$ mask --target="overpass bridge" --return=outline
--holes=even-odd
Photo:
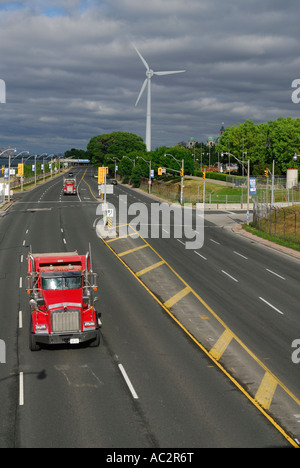
[[[90,164],[90,160],[86,159],[82,159],[68,158],[60,158],[60,162],[64,163],[68,163],[77,165],[84,164]]]

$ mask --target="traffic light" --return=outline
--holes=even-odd
[[[2,176],[4,174],[5,170],[5,166],[2,166],[1,173],[2,171]]]
[[[158,175],[161,176],[162,174],[162,167],[159,167],[158,170]]]
[[[265,177],[268,177],[268,169],[264,170],[264,173]]]
[[[180,176],[183,177],[184,175],[184,170],[182,167],[180,171]]]
[[[206,177],[206,173],[207,172],[203,171],[202,176],[203,179],[207,178]]]

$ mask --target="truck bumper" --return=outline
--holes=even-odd
[[[31,334],[35,342],[39,344],[51,345],[68,344],[72,345],[77,344],[94,341],[98,340],[100,331],[99,328],[95,330],[87,331],[86,332],[63,334]]]

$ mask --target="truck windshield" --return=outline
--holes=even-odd
[[[42,289],[45,290],[59,290],[80,289],[82,286],[82,279],[81,275],[79,276],[67,276],[59,277],[55,276],[49,277],[42,277]]]

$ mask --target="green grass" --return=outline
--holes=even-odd
[[[297,251],[300,251],[300,244],[287,240],[281,239],[273,235],[269,234],[254,227],[253,227],[251,223],[249,224],[251,225],[243,225],[243,229],[257,236],[275,243],[279,245],[293,249]]]

